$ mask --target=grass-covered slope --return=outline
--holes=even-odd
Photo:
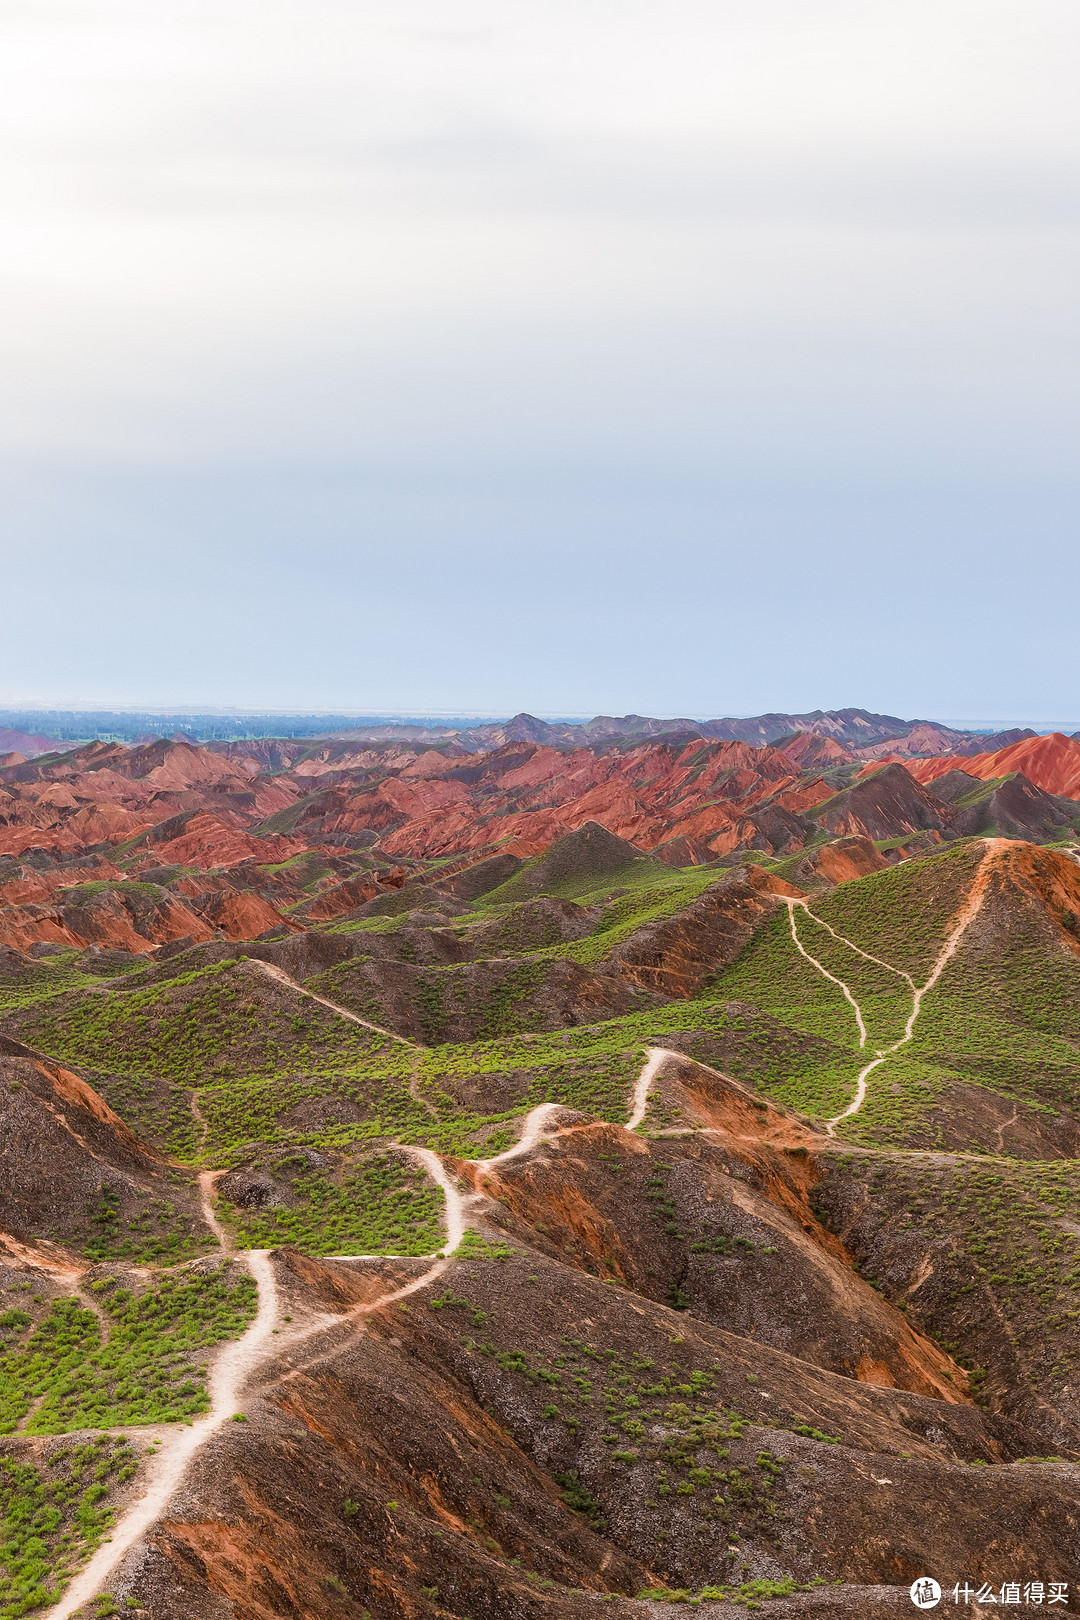
[[[1045,1548],[1071,1534],[1071,1497],[1017,1456],[1080,1456],[1080,1413],[1071,1394],[1080,1348],[1080,1211],[1073,1191],[1080,1140],[1080,872],[1064,854],[964,840],[823,891],[800,895],[778,871],[671,870],[580,839],[592,864],[525,862],[502,888],[438,911],[332,921],[318,932],[258,944],[258,960],[213,941],[130,974],[102,975],[73,953],[4,959],[0,1108],[24,1166],[0,1191],[0,1461],[0,1503],[12,1508],[0,1595],[14,1614],[35,1612],[109,1529],[108,1506],[134,1478],[127,1448],[87,1451],[86,1436],[122,1428],[187,1426],[208,1411],[215,1353],[254,1323],[262,1265],[277,1266],[279,1333],[336,1323],[325,1394],[325,1342],[247,1429],[225,1423],[214,1456],[231,1460],[212,1490],[244,1498],[230,1520],[236,1569],[268,1567],[241,1540],[278,1505],[282,1468],[301,1469],[317,1434],[320,1480],[304,1547],[416,1532],[411,1559],[447,1571],[406,1594],[415,1614],[495,1612],[453,1592],[464,1563],[438,1561],[458,1534],[507,1581],[575,1616],[617,1568],[625,1620],[646,1600],[714,1594],[809,1604],[823,1579],[893,1581],[895,1558],[916,1555],[910,1513],[931,1494],[947,1551],[1003,1503],[1012,1549]],[[376,1501],[355,1462],[357,1425],[369,1424],[412,1461]],[[345,1553],[317,1576],[300,1620],[369,1587]],[[686,1056],[662,1063],[636,1139],[622,1130],[644,1065],[657,1047]],[[543,1103],[562,1104],[553,1139],[492,1166]],[[468,1415],[468,1467],[431,1462],[443,1424]],[[179,1569],[184,1535],[208,1569],[217,1553],[179,1513],[163,1536]],[[432,1271],[458,1206],[482,1229]],[[568,1552],[540,1555],[535,1524],[563,1516]],[[904,1493],[905,1515],[866,1485],[868,1470]],[[201,1214],[198,1197],[210,1197],[227,1242]],[[445,1193],[420,1148],[442,1156]],[[445,1420],[423,1393],[446,1386]],[[63,1466],[53,1449],[61,1435],[77,1436]],[[382,1387],[375,1370],[388,1346],[394,1363]],[[491,1474],[491,1502],[470,1499]]]
[[[179,1421],[208,1410],[203,1357],[213,1345],[240,1334],[255,1311],[255,1284],[231,1262],[208,1261],[197,1267],[166,1271],[158,1282],[138,1290],[122,1285],[109,1273],[90,1283],[88,1300],[59,1292],[46,1303],[40,1294],[25,1299],[0,1314],[3,1354],[0,1363],[0,1433],[49,1434],[121,1425]]]
[[[661,881],[619,894],[596,887],[578,902],[540,898],[511,904],[485,893],[466,915],[433,926],[379,925],[375,955],[349,958],[295,986],[262,962],[229,959],[167,977],[164,965],[136,981],[79,979],[67,958],[23,976],[7,1029],[90,1078],[122,1118],[179,1161],[221,1169],[220,1208],[242,1246],[266,1247],[287,1239],[314,1253],[430,1253],[441,1244],[441,1200],[395,1152],[398,1145],[472,1157],[495,1154],[515,1140],[523,1115],[540,1103],[559,1103],[613,1124],[625,1119],[636,1078],[652,1046],[682,1051],[811,1119],[829,1120],[853,1103],[858,1072],[883,1051],[858,1110],[836,1125],[837,1139],[875,1146],[1017,1151],[1042,1160],[1075,1151],[1080,1066],[1077,1054],[1080,964],[1073,946],[1080,907],[1080,876],[1065,858],[1044,850],[1024,857],[973,839],[788,905],[770,895],[737,958],[687,997],[645,996],[646,1005],[599,1018],[579,985],[567,984],[557,1028],[542,1028],[554,972],[610,973],[614,954],[658,926],[682,926],[711,895],[755,892],[718,871],[663,872]],[[99,1257],[170,1256],[159,1227],[104,1192],[89,1250]],[[983,900],[910,1024],[914,988],[924,986],[979,881],[988,872]],[[366,1026],[388,1022],[404,982],[415,1013],[408,1037]],[[649,1128],[679,1128],[679,1118],[653,1110]]]

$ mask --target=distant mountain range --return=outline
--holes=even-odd
[[[746,718],[725,718],[700,721],[687,718],[663,719],[634,715],[618,717],[598,716],[579,724],[543,720],[524,712],[508,720],[468,726],[435,728],[411,723],[352,726],[324,734],[344,739],[366,741],[456,742],[469,751],[496,749],[514,742],[534,742],[553,747],[594,747],[626,740],[672,739],[697,736],[762,746],[785,742],[804,732],[834,740],[861,757],[873,749],[918,755],[993,751],[1038,734],[1028,728],[992,733],[953,730],[933,721],[904,719],[853,708],[831,711],[817,710],[802,714],[774,713]]]
[[[536,742],[555,747],[595,746],[627,740],[696,736],[766,745],[806,732],[833,739],[861,756],[880,744],[882,751],[918,755],[993,751],[1037,734],[1028,728],[997,732],[955,730],[931,720],[911,720],[854,708],[701,720],[627,715],[620,717],[601,715],[582,722],[539,718],[525,711],[510,718],[371,716],[333,714],[240,714],[0,710],[0,754],[17,751],[29,758],[98,738],[140,745],[166,735],[194,742],[217,742],[274,737],[284,739],[335,737],[356,741],[455,742],[470,751],[487,751],[512,742]]]
[[[399,881],[430,861],[533,859],[569,833],[594,823],[671,869],[706,866],[747,852],[810,861],[815,871],[879,867],[900,850],[985,834],[1070,846],[1080,834],[1080,741],[1062,735],[1030,736],[994,749],[942,751],[951,734],[922,722],[902,737],[867,743],[861,750],[821,731],[800,731],[771,745],[691,734],[574,739],[498,738],[503,729],[409,738],[252,739],[198,745],[181,737],[128,745],[98,740],[66,752],[0,753],[0,948],[106,946],[138,952],[185,938],[252,939],[268,930],[295,926],[313,905],[324,922],[378,900],[393,868]]]

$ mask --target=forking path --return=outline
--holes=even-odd
[[[1001,849],[1008,846],[1010,840],[989,838],[984,840],[986,851],[978,867],[966,901],[958,913],[924,984],[918,987],[911,975],[861,948],[811,911],[807,900],[781,896],[787,907],[792,938],[799,952],[827,979],[838,987],[852,1007],[859,1033],[859,1048],[866,1048],[868,1032],[861,1008],[849,986],[829,970],[808,951],[799,936],[795,916],[796,908],[800,907],[839,942],[905,981],[911,991],[912,1005],[902,1036],[890,1045],[876,1051],[876,1056],[858,1072],[854,1096],[846,1108],[825,1123],[826,1133],[835,1136],[835,1126],[858,1113],[866,1100],[868,1076],[901,1047],[911,1040],[924,997],[934,987],[984,903],[992,866]]]

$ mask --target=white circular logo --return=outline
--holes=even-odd
[[[934,1608],[941,1600],[941,1588],[937,1581],[928,1577],[920,1577],[910,1586],[910,1598],[915,1607],[922,1610],[928,1610]]]

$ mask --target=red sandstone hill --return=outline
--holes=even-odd
[[[828,737],[812,731],[795,733],[791,738],[778,740],[774,745],[788,758],[804,769],[812,765],[818,766],[849,762],[855,755],[832,737]]]
[[[1060,736],[1023,738],[992,754],[878,762],[853,779],[857,753],[834,737],[807,730],[768,746],[707,736],[655,735],[561,746],[527,734],[469,752],[469,738],[327,738],[204,747],[188,740],[152,738],[132,746],[102,740],[33,760],[16,751],[0,767],[0,937],[15,943],[75,944],[78,939],[142,950],[183,933],[236,940],[285,926],[290,907],[305,926],[380,902],[386,888],[419,878],[431,861],[528,860],[590,823],[671,866],[702,865],[747,849],[787,858],[828,836],[884,840],[911,834],[958,836],[988,828],[1036,838],[1070,822],[1059,810],[1062,793],[1080,798],[1080,742]],[[77,883],[133,879],[155,882],[171,899],[156,919],[112,915],[113,900],[72,921],[60,891]],[[1031,782],[989,806],[953,808],[951,790],[939,798],[930,784],[963,768],[961,785],[1019,772]]]
[[[1047,735],[1030,737],[994,752],[964,756],[944,755],[935,758],[905,762],[910,773],[924,785],[953,770],[960,769],[984,782],[1018,771],[1042,791],[1080,800],[1080,741],[1058,732]]]
[[[6,727],[0,727],[0,756],[15,751],[27,758],[62,750],[64,745],[56,739]]]

